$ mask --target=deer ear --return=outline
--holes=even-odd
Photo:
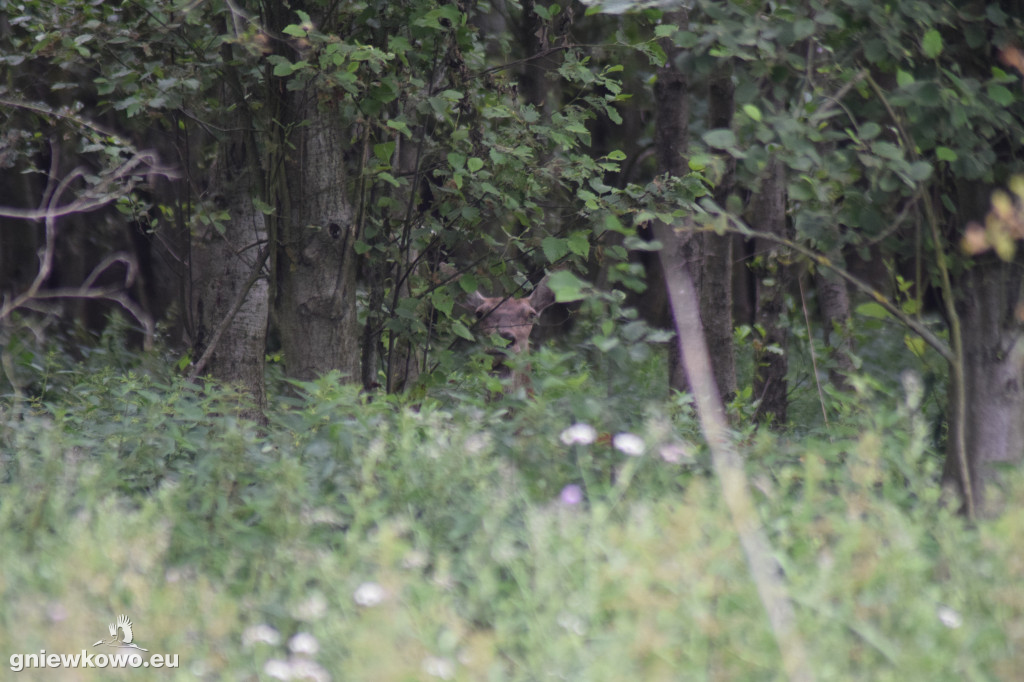
[[[474,291],[463,300],[463,305],[471,311],[474,311],[486,302],[486,298],[479,293],[479,291]]]
[[[542,281],[537,284],[529,297],[530,304],[538,314],[555,302],[555,293],[547,286],[548,277],[545,277]]]

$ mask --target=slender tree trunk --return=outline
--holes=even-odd
[[[829,377],[832,384],[843,390],[849,390],[847,377],[855,371],[853,359],[854,343],[851,331],[852,317],[850,299],[845,281],[830,271],[819,268],[814,275],[814,279],[819,309],[822,319],[824,342],[830,357]],[[844,268],[842,252],[837,249],[829,254],[830,261]]]
[[[689,172],[687,161],[685,157],[689,142],[689,108],[688,91],[689,85],[687,75],[677,64],[683,51],[670,40],[664,39],[661,44],[667,54],[666,64],[658,69],[654,90],[656,113],[655,142],[657,164],[659,173],[674,176],[683,176]],[[703,257],[702,244],[691,235],[687,234],[674,239],[672,244],[663,244],[665,257],[661,258],[648,274],[653,286],[664,286],[667,279],[664,268],[671,267],[689,267],[691,272],[699,272]],[[688,383],[677,344],[671,344],[669,350],[669,387],[675,390],[688,390]],[[678,11],[667,14],[663,21],[682,27],[688,26],[688,15],[686,11]]]
[[[1024,339],[1019,307],[1023,282],[1020,261],[1005,264],[990,256],[984,258],[965,274],[958,288],[960,299],[957,306],[962,330],[965,397],[963,426],[958,421],[957,391],[951,390],[949,446],[944,471],[944,482],[964,490],[963,470],[954,446],[962,428],[975,510],[987,515],[998,512],[1004,500],[996,493],[1000,466],[1019,466],[1024,459]]]
[[[411,241],[415,225],[420,219],[419,213],[421,173],[420,166],[422,148],[396,134],[395,165],[402,177],[409,178],[409,183],[393,197],[400,210],[395,212],[391,224],[397,226],[400,231],[398,238],[400,251],[389,275],[391,281],[390,302],[393,316],[397,315],[400,301],[409,298],[412,292],[410,284],[420,266],[418,254]],[[389,331],[387,355],[387,377],[386,388],[389,393],[401,392],[412,386],[419,376],[420,364],[426,344],[421,348],[412,328],[407,331]]]
[[[767,239],[755,239],[755,260],[752,267],[757,289],[755,321],[764,334],[755,348],[754,398],[761,401],[755,416],[757,420],[779,427],[785,426],[787,415],[788,332],[781,322],[785,312],[785,297],[791,279],[789,266],[780,259],[780,247]],[[757,230],[778,235],[787,235],[786,216],[785,169],[779,158],[773,157],[769,162],[759,192],[755,195],[751,206],[752,224]]]
[[[286,370],[289,376],[308,381],[337,368],[347,381],[360,381],[360,330],[356,310],[356,230],[346,192],[346,177],[342,160],[346,143],[338,113],[318,104],[312,87],[290,93],[288,111],[290,123],[305,123],[294,128],[290,151],[285,161],[284,183],[287,189],[277,246],[277,292],[276,309]]]
[[[705,243],[699,281],[701,315],[719,394],[728,401],[737,391],[733,337],[732,303],[733,299],[733,240],[731,234],[703,233],[701,237]],[[709,81],[709,129],[731,128],[734,106],[734,88],[731,65],[720,68]],[[725,208],[735,184],[735,159],[726,155],[724,173],[717,183],[714,192],[715,202]]]

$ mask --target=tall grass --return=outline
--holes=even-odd
[[[4,403],[0,424],[0,662],[8,668],[13,654],[88,651],[121,612],[133,618],[137,643],[152,653],[178,653],[180,668],[147,673],[160,679],[505,680],[783,680],[776,648],[707,462],[686,400],[623,390],[621,382],[654,385],[660,366],[654,357],[640,363],[631,377],[600,379],[568,355],[543,350],[534,356],[534,396],[486,402],[480,376],[455,376],[414,402],[362,394],[332,375],[293,387],[277,381],[266,427],[235,419],[240,396],[226,388],[187,385],[145,360],[64,365],[52,358],[46,386]],[[912,397],[862,378],[832,432],[811,428],[797,440],[761,432],[739,432],[762,518],[786,575],[820,680],[1016,680],[1024,666],[1024,510],[969,528],[942,503],[930,425]],[[621,431],[642,437],[643,454],[628,455],[610,442]],[[563,432],[575,422],[596,427],[596,442],[567,442]],[[60,672],[60,679],[109,679],[110,669]],[[20,672],[25,679],[48,679],[55,671]]]

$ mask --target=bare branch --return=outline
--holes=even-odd
[[[270,253],[269,246],[260,249],[260,253],[255,262],[246,283],[240,290],[228,314],[222,319],[201,356],[195,363],[188,377],[189,382],[194,381],[201,374],[217,346],[220,339],[232,322],[235,316],[244,303],[252,286],[259,278]]]
[[[764,532],[758,512],[751,495],[742,460],[731,437],[712,370],[699,312],[699,304],[690,273],[686,266],[671,261],[669,248],[680,236],[668,225],[656,220],[654,224],[656,236],[663,246],[660,254],[665,274],[668,296],[677,334],[676,339],[694,397],[702,430],[711,451],[712,465],[721,486],[724,500],[744,552],[751,575],[781,654],[784,669],[790,682],[812,682],[815,678],[810,666],[803,638],[797,627],[795,614],[781,570],[770,543]]]

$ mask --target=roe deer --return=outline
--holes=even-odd
[[[485,297],[477,291],[467,297],[466,305],[473,310],[479,321],[477,328],[485,334],[496,334],[510,343],[504,350],[508,354],[522,355],[529,351],[529,337],[539,314],[545,309],[555,302],[555,295],[547,285],[547,277],[534,288],[528,297],[521,298],[505,297]],[[526,388],[529,384],[529,378],[521,372],[515,372],[504,363],[496,365],[499,378],[513,378],[508,390],[514,391],[521,387]],[[495,349],[495,355],[501,355],[501,350]]]

